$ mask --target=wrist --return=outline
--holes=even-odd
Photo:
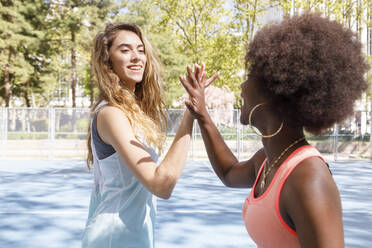
[[[191,113],[189,109],[186,109],[184,113],[184,116],[183,117],[187,123],[191,123],[191,125],[193,124],[195,119],[196,119],[194,115]]]
[[[193,120],[196,119],[194,115],[192,114],[188,108],[187,107],[184,113],[184,116],[187,118],[189,118]]]
[[[204,111],[200,112],[196,118],[198,121],[198,123],[202,124],[209,121],[210,119],[209,113],[208,112],[206,108]]]

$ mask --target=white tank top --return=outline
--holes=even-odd
[[[94,185],[91,196],[88,218],[83,236],[82,248],[114,248],[118,247],[145,248],[154,248],[154,242],[155,221],[156,213],[156,199],[141,183],[132,173],[121,159],[117,152],[103,159],[99,160],[97,155],[92,136],[92,140],[91,144],[92,148],[94,162],[93,163]],[[139,140],[146,148],[155,162],[157,162],[158,157],[155,151],[147,146],[144,141]],[[108,102],[102,102],[96,107],[96,112]]]

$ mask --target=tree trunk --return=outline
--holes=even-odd
[[[7,64],[5,65],[4,76],[4,80],[5,96],[5,101],[6,107],[9,107],[10,97],[11,93],[11,89],[9,77],[9,64]]]
[[[29,96],[29,90],[30,88],[27,82],[27,86],[24,93],[24,97],[26,105],[28,108],[31,107],[31,102]]]
[[[35,96],[33,91],[31,88],[31,93],[32,107],[35,107],[36,105]]]
[[[72,107],[75,108],[76,106],[76,84],[77,80],[76,65],[76,52],[74,47],[75,43],[75,33],[73,30],[71,33],[71,40],[72,44],[71,51],[71,58],[72,76],[71,81],[72,99]]]

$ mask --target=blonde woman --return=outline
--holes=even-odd
[[[193,123],[193,116],[186,110],[174,140],[163,160],[159,165],[156,164],[158,157],[156,150],[161,151],[164,138],[161,127],[166,122],[163,110],[164,106],[161,96],[160,77],[159,73],[160,69],[159,63],[150,44],[146,39],[137,25],[129,23],[115,23],[106,25],[105,30],[97,35],[94,41],[94,49],[92,53],[92,64],[99,88],[99,98],[92,111],[88,143],[89,152],[87,162],[89,168],[92,164],[95,182],[91,198],[88,218],[83,237],[82,247],[95,247],[103,248],[120,247],[141,248],[154,247],[154,228],[156,212],[156,203],[154,195],[166,199],[170,197],[173,189],[183,169],[187,154]],[[210,82],[215,79],[211,77]]]

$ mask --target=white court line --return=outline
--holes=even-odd
[[[88,213],[88,210],[84,211],[85,210],[76,210],[72,211],[0,211],[0,214],[77,214]],[[224,213],[241,213],[241,210],[230,210],[232,211],[224,210],[187,210],[183,209],[185,210],[159,210],[156,212],[167,213],[207,213],[211,214]],[[348,210],[350,211],[343,211],[343,213],[355,213],[372,214],[372,211],[352,211]]]
[[[0,214],[77,214],[88,213],[88,211],[0,211]]]
[[[163,212],[168,213],[166,212],[173,213],[213,213],[241,213],[241,210],[234,210],[230,211],[226,210],[158,210],[158,212]]]
[[[75,214],[88,213],[88,209],[87,211],[82,211],[84,210],[78,211],[79,210],[75,211],[0,211],[0,214]],[[221,210],[159,210],[156,212],[167,213],[212,213],[210,214],[217,213],[239,213],[242,211],[238,210],[229,211]]]

